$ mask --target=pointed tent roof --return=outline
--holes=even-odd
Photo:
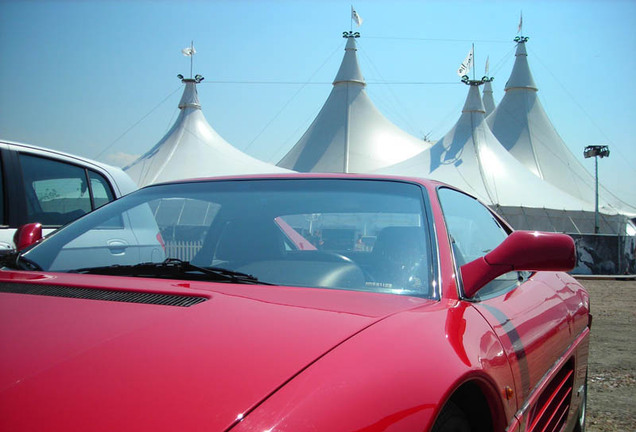
[[[491,130],[505,148],[526,167],[537,176],[567,192],[573,196],[586,201],[594,201],[595,179],[571,152],[557,132],[544,110],[537,96],[538,90],[528,64],[526,45],[527,37],[517,37],[516,59],[509,79],[505,87],[505,96],[487,120]],[[624,202],[603,188],[599,193],[599,205],[602,211],[609,213],[620,212],[626,214],[636,214],[636,206]]]
[[[452,129],[431,148],[405,161],[377,171],[381,173],[423,177],[435,179],[467,191],[489,205],[593,211],[593,205],[573,197],[536,177],[506,151],[493,135],[485,121],[485,109],[481,99],[477,85],[480,81],[470,81],[469,91],[461,116]]]
[[[496,106],[494,99],[492,87],[491,82],[492,78],[485,81],[483,89],[483,102],[485,109],[485,115],[487,116],[491,114],[494,110]]]
[[[303,172],[343,172],[362,173],[393,164],[412,156],[430,146],[428,142],[421,140],[403,131],[384,117],[374,105],[366,93],[366,83],[360,70],[356,53],[357,49],[355,39],[359,34],[345,31],[344,35],[347,39],[344,57],[339,70],[334,80],[331,93],[317,116],[306,132],[294,146],[281,160],[277,165]]]
[[[288,172],[287,170],[254,158],[240,151],[228,143],[210,126],[202,112],[198,97],[196,86],[203,78],[198,76],[194,79],[182,79],[185,88],[179,104],[180,114],[172,127],[164,137],[150,150],[124,169],[140,187],[154,183],[188,178],[243,174],[252,174]]]

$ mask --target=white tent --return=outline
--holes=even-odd
[[[485,109],[485,115],[487,116],[491,114],[494,110],[496,106],[494,99],[492,87],[491,80],[484,81],[483,92],[483,102]]]
[[[531,74],[528,64],[526,47],[527,37],[517,37],[516,58],[511,75],[505,87],[505,95],[491,115],[488,116],[487,121],[493,133],[499,141],[509,152],[535,175],[556,186],[573,196],[586,201],[594,201],[595,179],[571,152],[557,132],[546,114],[537,96],[538,89]],[[636,207],[621,200],[604,188],[600,188],[599,207],[606,213],[618,213],[636,215]]]
[[[195,79],[182,79],[186,86],[179,104],[180,114],[172,127],[164,137],[150,150],[124,169],[140,187],[153,183],[190,178],[243,174],[255,174],[285,172],[290,171],[254,158],[240,151],[228,143],[210,126],[202,112],[197,93],[196,85],[202,77]]]
[[[355,173],[368,172],[406,159],[431,146],[431,144],[408,134],[386,119],[372,103],[365,90],[366,83],[359,68],[355,38],[357,33],[345,33],[347,40],[344,58],[333,83],[333,89],[321,110],[306,132],[290,151],[279,161],[278,166],[304,172],[348,172]]]
[[[405,161],[376,171],[381,173],[432,178],[460,188],[474,195],[484,202],[495,207],[502,206],[534,208],[544,208],[562,210],[594,211],[594,205],[571,196],[535,176],[505,150],[493,135],[485,121],[485,109],[480,96],[477,84],[482,82],[471,81],[467,98],[460,117],[452,129],[432,147]]]

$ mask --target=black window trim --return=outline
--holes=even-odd
[[[17,152],[11,149],[2,147],[0,150],[2,157],[5,193],[5,203],[11,202],[12,206],[5,206],[5,226],[12,228],[16,228],[25,223],[25,216],[27,212],[26,203],[22,198],[24,195],[24,181],[19,163]]]

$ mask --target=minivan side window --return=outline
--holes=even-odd
[[[91,191],[93,195],[93,210],[109,202],[114,200],[114,195],[111,189],[109,182],[101,175],[91,170],[88,171],[91,184]]]
[[[485,255],[499,245],[509,234],[490,211],[476,199],[465,194],[449,188],[439,188],[438,194],[455,259],[458,268],[465,264]],[[480,290],[475,299],[480,299],[503,293],[518,285],[519,277],[518,272],[511,272],[501,276]]]
[[[66,163],[35,156],[20,154],[20,159],[27,203],[28,222],[39,222],[46,226],[59,226],[67,223],[77,218],[108,201],[113,200],[113,194],[106,180],[96,173],[90,173],[90,188],[87,177],[87,170],[81,167]],[[91,191],[94,187],[94,196],[91,196]]]

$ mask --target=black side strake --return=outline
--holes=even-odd
[[[206,297],[191,296],[129,291],[121,291],[87,288],[63,286],[14,283],[0,283],[0,293],[9,293],[35,295],[106,301],[149,304],[169,306],[189,307],[208,300]]]

